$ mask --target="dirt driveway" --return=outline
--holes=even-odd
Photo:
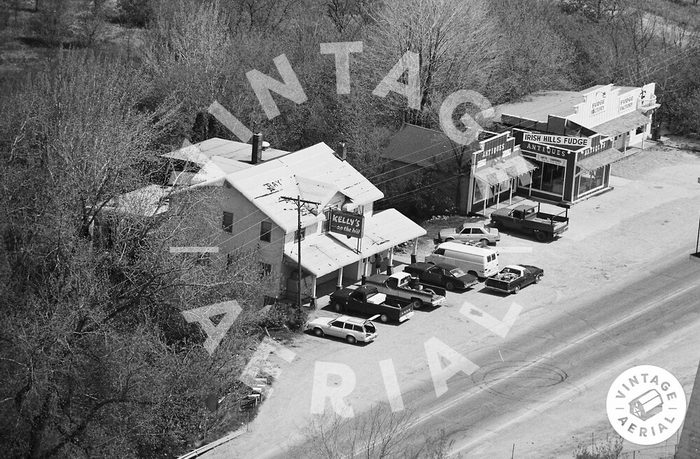
[[[558,241],[543,243],[509,234],[503,235],[498,247],[532,248],[531,253],[501,253],[501,264],[524,263],[544,268],[545,276],[540,284],[527,287],[516,296],[495,295],[484,290],[482,284],[462,294],[448,293],[447,304],[433,311],[417,311],[412,319],[399,326],[378,324],[379,339],[368,346],[350,346],[344,342],[310,336],[302,336],[291,349],[297,354],[292,364],[279,362],[283,371],[269,400],[264,403],[257,418],[249,425],[249,432],[209,453],[206,457],[259,457],[284,454],[289,445],[303,438],[305,428],[311,418],[311,401],[315,383],[314,372],[320,363],[343,364],[355,375],[355,388],[345,399],[357,413],[377,403],[387,403],[387,396],[381,368],[388,360],[395,370],[401,393],[406,394],[431,382],[426,353],[426,341],[436,338],[467,358],[486,348],[499,348],[505,341],[461,312],[464,305],[471,306],[496,318],[503,318],[515,302],[523,308],[509,332],[508,338],[527,336],[529,331],[557,317],[576,314],[576,302],[583,298],[592,299],[630,283],[653,270],[656,263],[663,262],[668,253],[686,246],[688,254],[694,251],[700,205],[700,158],[694,154],[657,146],[632,156],[613,166],[612,191],[575,205],[570,211],[571,227]],[[686,355],[667,369],[686,381],[695,374],[697,356]],[[571,438],[587,426],[577,426],[570,432],[559,432],[559,437]],[[339,385],[342,381],[332,378],[322,383]],[[427,242],[421,245],[423,252],[433,247]],[[332,315],[330,311],[320,310],[318,315]]]

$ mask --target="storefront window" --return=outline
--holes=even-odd
[[[563,166],[540,162],[536,162],[538,168],[533,172],[532,183],[533,188],[559,195],[563,195],[565,175],[565,167]]]
[[[584,172],[580,175],[579,180],[579,186],[578,195],[580,196],[590,191],[594,190],[603,186],[604,182],[605,165],[591,172]]]

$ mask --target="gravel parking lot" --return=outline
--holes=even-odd
[[[314,367],[320,362],[332,362],[347,365],[356,375],[356,387],[346,399],[358,413],[379,402],[387,402],[387,397],[379,366],[381,361],[390,360],[396,371],[402,395],[409,401],[413,392],[432,382],[426,359],[425,343],[435,337],[462,355],[479,363],[480,356],[495,350],[505,359],[513,358],[518,351],[509,347],[507,342],[524,336],[555,318],[567,315],[585,327],[586,318],[577,315],[577,309],[583,300],[588,302],[635,280],[667,262],[665,255],[682,247],[694,249],[700,198],[697,181],[700,176],[700,161],[697,155],[656,146],[615,164],[611,180],[614,190],[577,204],[570,210],[571,226],[561,239],[544,244],[519,236],[504,233],[497,247],[533,248],[530,253],[501,253],[501,266],[519,262],[544,268],[545,276],[541,283],[524,288],[518,295],[506,296],[485,291],[482,283],[463,293],[448,292],[446,305],[431,311],[418,310],[412,319],[400,325],[378,324],[378,340],[366,346],[351,346],[342,341],[308,335],[301,337],[292,349],[297,355],[292,364],[280,363],[283,370],[271,396],[249,427],[250,431],[235,441],[211,452],[211,457],[228,457],[245,452],[249,458],[272,453],[282,454],[287,445],[299,440],[311,416],[310,402],[314,384]],[[463,305],[472,306],[498,319],[503,318],[515,302],[523,308],[506,339],[496,335],[461,313]],[[694,374],[693,366],[684,361],[677,364],[678,379]],[[434,246],[427,237],[420,245],[419,259]],[[321,309],[328,303],[324,298],[313,315],[333,315],[331,311]],[[546,334],[531,339],[547,340]],[[451,226],[451,219],[438,225]]]

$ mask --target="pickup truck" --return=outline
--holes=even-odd
[[[541,279],[544,273],[542,269],[531,265],[509,265],[495,275],[486,279],[484,287],[505,293],[518,293],[521,288],[533,283],[538,283]]]
[[[450,264],[423,262],[418,262],[404,267],[403,271],[419,278],[419,281],[425,286],[433,287],[437,285],[443,287],[448,290],[464,290],[476,284],[478,281],[477,277],[466,273],[460,268]]]
[[[419,309],[425,305],[436,307],[445,303],[445,289],[434,287],[427,288],[422,286],[417,278],[405,272],[398,272],[389,276],[381,274],[373,275],[366,279],[366,283],[377,287],[378,291],[387,295],[387,303],[396,304],[400,304],[411,303],[414,309]]]
[[[355,313],[361,315],[378,316],[379,320],[385,323],[389,321],[401,323],[409,319],[414,315],[412,304],[396,305],[385,304],[386,295],[378,292],[377,286],[371,285],[363,285],[361,286],[350,286],[339,290],[330,295],[330,301],[331,306],[336,312],[345,313]]]
[[[569,218],[568,217],[568,209],[558,214],[553,214],[545,213],[540,211],[540,204],[535,205],[521,205],[514,208],[505,208],[495,210],[491,215],[492,226],[503,229],[510,229],[524,233],[533,234],[538,241],[542,242],[553,239],[568,229]]]

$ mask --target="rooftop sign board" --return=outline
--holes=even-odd
[[[552,144],[567,147],[573,147],[575,148],[580,147],[585,148],[590,146],[591,144],[590,138],[586,137],[574,137],[557,135],[547,134],[543,134],[524,132],[523,137],[523,141],[535,142]]]

